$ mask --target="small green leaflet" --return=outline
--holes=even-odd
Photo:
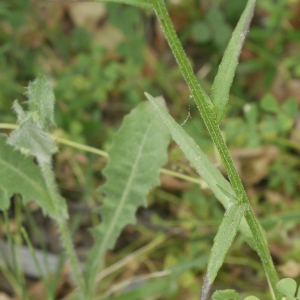
[[[152,9],[153,7],[151,1],[145,0],[97,0],[97,2],[98,2],[121,3],[129,5],[131,5],[146,9]]]
[[[211,99],[214,105],[214,112],[216,119],[217,123],[220,123],[225,113],[226,106],[229,96],[230,89],[235,73],[238,63],[238,59],[246,36],[253,16],[256,0],[248,0],[246,7],[233,33],[224,55],[217,74],[214,81],[212,89]]]
[[[201,300],[205,300],[208,299],[210,290],[219,270],[223,264],[225,256],[232,243],[235,236],[239,228],[240,223],[243,217],[248,206],[249,205],[240,203],[230,206],[226,212],[216,235],[209,259],[207,272],[205,276],[204,281],[201,292]]]
[[[170,135],[168,130],[163,124],[161,120],[152,107],[147,101],[137,106],[129,115],[125,117],[122,127],[115,136],[112,148],[108,152],[110,160],[103,173],[107,179],[105,185],[100,188],[100,191],[106,195],[103,206],[101,207],[102,223],[94,230],[96,243],[89,255],[88,272],[88,282],[93,281],[98,268],[102,263],[104,255],[107,249],[112,249],[122,229],[127,225],[136,223],[135,213],[138,207],[146,204],[146,196],[152,188],[160,184],[159,179],[159,171],[162,166],[167,160],[167,147],[170,141]]]
[[[16,152],[12,146],[6,144],[6,135],[0,134],[0,179],[1,209],[7,209],[9,205],[6,200],[15,194],[21,194],[25,204],[30,200],[35,200],[41,207],[44,213],[49,215],[54,218],[61,219],[61,214],[58,214],[53,206],[40,170],[38,166],[33,162],[32,158],[26,156],[17,151]],[[61,205],[64,205],[63,201]]]
[[[294,299],[296,292],[297,288],[297,284],[295,280],[291,278],[285,278],[281,280],[276,284],[276,289],[289,299]]]
[[[229,289],[227,290],[216,291],[213,295],[212,298],[212,300],[240,300],[240,296],[239,295],[235,290]]]

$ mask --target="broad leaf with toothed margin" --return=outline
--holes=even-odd
[[[93,266],[88,278],[93,278],[96,269],[101,263],[104,255],[107,249],[112,249],[123,227],[129,224],[136,224],[135,214],[138,207],[146,204],[146,196],[152,187],[159,185],[159,175],[160,167],[166,162],[167,156],[167,149],[170,139],[170,135],[168,130],[163,124],[151,105],[147,102],[141,104],[125,117],[123,124],[119,132],[115,136],[112,148],[109,151],[110,162],[104,170],[103,173],[107,179],[105,185],[101,187],[100,191],[106,195],[103,206],[101,209],[102,223],[94,230],[96,239],[96,243],[89,256],[89,266]]]
[[[13,131],[7,141],[9,145],[13,146],[22,152],[36,157],[39,163],[45,163],[50,164],[52,155],[57,151],[56,143],[51,137],[47,130],[49,126],[54,124],[54,110],[55,98],[51,87],[44,76],[39,75],[35,81],[30,83],[29,84],[27,91],[29,110],[25,112],[17,101],[14,102],[13,107],[14,110],[17,115],[19,127]]]
[[[1,200],[0,209],[7,209],[9,205],[8,199],[15,194],[20,194],[22,197],[25,204],[30,200],[35,200],[41,207],[46,215],[47,214],[56,219],[61,219],[62,215],[56,212],[52,204],[51,198],[47,192],[47,188],[44,181],[39,167],[33,162],[32,158],[27,157],[18,151],[15,151],[14,148],[6,143],[6,135],[0,134],[0,188]],[[64,201],[60,204],[65,208]]]
[[[216,117],[217,123],[220,123],[225,113],[226,106],[229,96],[230,89],[235,73],[238,63],[239,56],[252,19],[253,14],[255,6],[256,0],[249,0],[243,13],[233,33],[224,55],[217,74],[213,84],[212,89],[211,99],[214,105],[214,113]]]

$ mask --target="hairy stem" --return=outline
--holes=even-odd
[[[79,289],[79,295],[82,299],[86,299],[83,295],[85,287],[78,259],[76,255],[67,222],[62,217],[62,220],[56,220],[57,225],[59,230],[62,241],[73,271],[75,280],[77,285]],[[57,189],[53,172],[51,168],[50,164],[43,162],[39,164],[50,196],[52,200],[57,211],[62,211],[62,205],[61,201],[63,200],[60,196]]]
[[[279,300],[280,296],[275,287],[276,283],[278,282],[278,278],[268,247],[263,231],[252,210],[247,196],[241,181],[235,168],[227,147],[221,134],[218,124],[213,116],[211,108],[209,104],[208,97],[198,82],[198,81],[194,74],[190,64],[174,29],[164,2],[164,0],[152,0],[153,6],[175,58],[184,77],[188,85],[194,100],[197,106],[209,132],[216,147],[221,157],[228,174],[232,186],[239,200],[243,203],[248,204],[249,208],[245,214],[245,216],[253,236],[256,247],[255,248],[261,258],[264,268],[271,286],[271,289],[277,300]]]

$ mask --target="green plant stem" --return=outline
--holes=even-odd
[[[58,220],[55,220],[57,224],[61,237],[65,249],[73,271],[75,280],[77,285],[79,289],[79,295],[81,299],[85,299],[84,294],[83,294],[85,290],[85,286],[80,268],[79,262],[76,255],[73,244],[69,229],[66,220],[62,218]],[[57,211],[62,211],[61,206],[62,208],[62,203],[59,203],[63,200],[59,195],[57,189],[53,172],[51,168],[50,164],[41,162],[40,166],[48,191]]]
[[[25,300],[28,299],[27,290],[25,286],[25,282],[24,277],[22,270],[20,270],[20,265],[17,260],[16,253],[15,245],[10,231],[9,224],[9,220],[8,216],[7,211],[3,211],[4,219],[6,230],[7,237],[12,256],[12,263],[13,271],[15,272],[16,276],[16,280],[19,285],[18,290],[20,289],[20,294],[21,298]],[[8,265],[10,267],[11,267],[9,263]]]
[[[280,296],[275,287],[278,281],[278,277],[273,263],[263,231],[252,210],[247,196],[241,181],[235,168],[231,157],[222,136],[218,125],[207,102],[204,91],[198,82],[194,74],[191,66],[174,29],[164,2],[164,0],[152,0],[153,6],[175,58],[184,77],[189,87],[194,100],[197,106],[209,132],[216,147],[221,157],[228,174],[232,186],[239,200],[243,203],[248,204],[249,207],[245,214],[245,217],[251,230],[256,246],[256,250],[261,258],[264,268],[271,286],[271,292],[273,292],[277,300],[279,300]]]
[[[54,135],[51,135],[53,139],[57,141],[57,142],[77,149],[91,153],[107,158],[109,158],[109,157],[108,153],[102,150],[98,149],[94,147],[88,146],[62,138],[60,138]],[[163,168],[161,168],[159,173],[168,175],[194,183],[198,184],[201,186],[205,183],[201,178],[197,178],[174,171]],[[6,123],[0,123],[0,129],[14,129],[18,128],[18,125],[14,124]]]
[[[21,228],[21,232],[29,249],[40,277],[45,287],[47,298],[48,300],[51,299],[51,292],[47,283],[47,281],[44,273],[38,261],[36,253],[27,233],[26,229],[22,226]]]

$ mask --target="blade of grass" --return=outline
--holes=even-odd
[[[169,114],[157,101],[154,97],[147,93],[145,93],[146,96],[151,103],[154,107],[156,111],[170,131],[172,137],[180,147],[186,156],[186,157],[195,168],[197,172],[208,185],[211,189],[217,198],[227,210],[229,206],[230,202],[237,202],[233,199],[236,199],[236,195],[230,184],[208,158],[207,156],[195,142],[173,118]],[[230,198],[229,195],[233,195]]]
[[[219,270],[224,262],[225,256],[232,243],[235,236],[238,230],[241,221],[248,206],[249,205],[243,204],[237,204],[230,206],[228,210],[227,210],[214,240],[214,244],[212,248],[208,264],[208,268],[204,280],[201,292],[201,300],[205,300],[208,299],[211,288]]]
[[[211,99],[215,107],[214,112],[216,119],[217,123],[220,123],[225,113],[226,106],[229,96],[231,85],[234,77],[242,47],[246,37],[253,16],[256,0],[249,0],[239,21],[233,33],[223,57],[217,74],[213,83],[212,90]]]

